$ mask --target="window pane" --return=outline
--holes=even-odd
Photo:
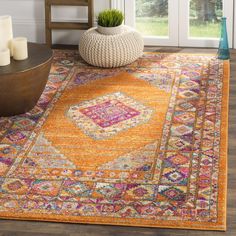
[[[222,16],[223,12],[222,9],[222,0],[191,0],[190,3],[190,30],[189,34],[190,37],[209,38],[218,38],[220,34],[220,20]]]
[[[143,35],[158,36],[168,36],[168,0],[136,0],[136,29],[142,33]]]

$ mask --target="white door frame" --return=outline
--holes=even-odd
[[[179,46],[196,47],[216,47],[216,49],[219,45],[219,39],[206,38],[190,37],[189,36],[189,5],[190,1],[188,0],[187,1],[179,0],[179,33],[179,42]],[[227,27],[229,43],[229,47],[232,47],[233,39],[232,41],[233,35],[233,12],[234,0],[223,0],[223,15],[228,17],[227,18]]]
[[[170,34],[169,37],[161,37],[149,36],[144,38],[145,45],[162,46],[176,46],[199,47],[218,47],[219,39],[212,39],[190,38],[188,37],[189,27],[189,23],[187,18],[189,15],[189,0],[168,0],[172,3],[169,6],[169,12],[174,12],[177,14],[169,14],[169,30]],[[236,30],[233,30],[234,26],[236,26],[236,4],[235,0],[224,0],[223,8],[223,12],[224,16],[227,16],[227,28],[228,32],[229,46],[236,48]],[[121,10],[125,13],[125,24],[129,25],[134,28],[135,16],[135,0],[111,0],[111,7]]]
[[[176,46],[178,43],[178,36],[179,30],[175,29],[178,28],[178,22],[179,18],[178,15],[178,11],[175,10],[178,9],[178,0],[169,0],[168,10],[169,14],[168,13],[169,27],[169,36],[165,37],[166,36],[144,36],[144,41],[145,45],[158,46]],[[135,0],[126,0],[125,5],[125,24],[131,26],[131,27],[135,27]],[[177,14],[170,14],[170,12],[174,12]]]
[[[233,29],[234,33],[233,38],[234,38],[233,43],[233,48],[235,48],[236,50],[236,28],[235,30],[236,22],[236,1],[234,0],[234,18],[233,27],[234,31]]]
[[[125,0],[110,0],[110,8],[119,10],[123,12],[124,12],[125,6]]]

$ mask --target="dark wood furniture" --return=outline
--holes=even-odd
[[[29,55],[28,59],[21,61],[16,61],[11,58],[11,64],[7,66],[0,67],[0,117],[5,116],[10,116],[24,113],[28,111],[33,108],[36,104],[42,93],[45,87],[47,82],[52,60],[52,50],[44,45],[32,43],[28,43],[28,51]]]
[[[61,29],[68,30],[86,30],[92,27],[93,25],[94,13],[93,0],[45,0],[45,21],[46,41],[47,44],[50,48],[52,45],[52,30],[57,30]],[[72,22],[52,22],[51,15],[51,9],[53,5],[58,6],[87,6],[88,8],[88,22],[86,23]]]

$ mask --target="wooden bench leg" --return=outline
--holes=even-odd
[[[51,49],[52,43],[52,31],[50,27],[51,19],[51,6],[46,0],[45,3],[45,29],[46,33],[45,31],[46,37],[46,43]]]
[[[94,11],[94,1],[92,0],[88,0],[88,25],[89,27],[93,27],[93,23],[94,15],[93,17]]]
[[[45,27],[46,43],[51,49],[52,45],[52,30],[55,29],[74,29],[76,30],[81,29],[85,30],[90,28],[93,27],[94,11],[94,1],[92,0],[86,0],[88,1],[80,0],[66,0],[68,1],[62,0],[45,0]],[[68,6],[88,6],[88,23],[78,23],[58,22],[52,22],[52,15],[51,11],[52,5],[56,5],[61,6],[65,5]]]

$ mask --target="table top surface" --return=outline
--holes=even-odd
[[[18,73],[24,72],[30,70],[39,66],[45,63],[52,58],[53,52],[52,54],[52,50],[45,45],[41,44],[33,43],[28,43],[28,56],[27,60],[17,61],[12,58],[11,59],[11,64],[6,66],[0,66],[0,76],[2,75]]]

